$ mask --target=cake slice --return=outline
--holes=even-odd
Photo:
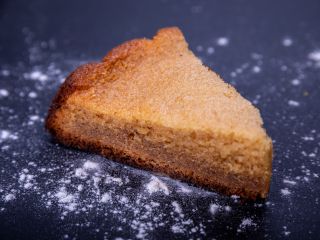
[[[66,145],[99,153],[104,156],[132,165],[158,172],[227,194],[236,194],[249,199],[264,198],[268,195],[272,165],[272,143],[262,126],[262,120],[258,110],[232,87],[207,67],[190,51],[181,31],[175,27],[162,29],[151,39],[138,39],[127,42],[111,50],[101,62],[87,64],[78,68],[68,77],[59,90],[51,106],[46,122],[46,127],[57,140]]]

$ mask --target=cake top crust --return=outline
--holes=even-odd
[[[177,129],[198,130],[209,132],[240,135],[246,138],[257,138],[266,137],[259,111],[248,101],[244,98],[230,85],[226,83],[215,73],[207,67],[190,51],[182,33],[177,27],[163,28],[151,39],[137,39],[126,42],[110,51],[100,63],[88,64],[79,68],[69,76],[54,102],[53,108],[57,108],[65,103],[81,104],[82,106],[98,113],[104,114],[130,122],[135,120]]]

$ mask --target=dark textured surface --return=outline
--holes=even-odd
[[[171,1],[90,1],[0,1],[0,161],[0,239],[95,239],[135,238],[139,237],[134,220],[138,218],[140,223],[148,222],[154,227],[146,229],[145,239],[179,239],[192,238],[221,239],[235,237],[276,239],[289,238],[317,239],[319,235],[320,161],[319,153],[320,143],[320,83],[320,64],[315,55],[320,48],[320,3],[316,1]],[[43,123],[50,102],[63,78],[78,65],[101,58],[113,47],[126,40],[138,37],[152,36],[159,27],[178,25],[183,31],[190,46],[203,61],[239,90],[243,96],[252,101],[261,111],[268,132],[274,141],[273,175],[269,199],[265,202],[242,204],[237,200],[189,186],[191,193],[179,193],[181,183],[163,177],[159,177],[169,187],[170,195],[158,193],[151,196],[143,190],[153,174],[121,165],[91,154],[69,149],[55,143],[44,130]],[[65,206],[54,193],[67,184],[69,190],[81,183],[85,189],[77,201],[77,206],[86,207],[84,211],[73,210],[64,215]],[[91,183],[92,175],[83,180],[73,176],[74,170],[88,160],[99,163],[100,169],[96,174],[101,180],[98,186]],[[142,212],[147,203],[154,200],[162,206],[144,220],[140,214],[134,215],[134,209]],[[112,204],[101,204],[99,194],[104,191],[110,191],[115,199]],[[172,226],[184,223],[178,219],[193,220],[182,233],[174,233]],[[26,180],[21,180],[21,174],[26,168],[33,177],[31,189],[25,185]],[[107,175],[129,180],[125,185],[106,183]],[[171,214],[173,200],[180,204],[184,216]],[[228,37],[229,45],[220,47],[216,42],[219,37]],[[283,46],[284,38],[292,39],[292,46]],[[220,206],[216,213],[208,211],[213,204]],[[240,225],[246,218],[251,220],[251,226]],[[129,199],[127,204],[121,204],[121,195]],[[156,223],[155,216],[160,216],[162,224]],[[143,204],[136,203],[137,198],[142,199]],[[36,70],[45,77],[33,74]],[[229,205],[232,211],[222,210]],[[10,193],[15,199],[8,200]]]

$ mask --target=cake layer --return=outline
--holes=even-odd
[[[195,184],[229,194],[236,194],[246,198],[265,198],[268,194],[271,164],[269,160],[272,153],[269,142],[258,142],[247,139],[242,139],[235,136],[216,135],[209,132],[196,132],[185,129],[172,129],[140,121],[129,122],[96,112],[88,111],[85,103],[79,102],[76,98],[72,98],[65,105],[63,110],[56,112],[55,116],[48,121],[51,126],[51,132],[58,140],[67,145],[81,149],[91,150],[108,157],[136,166],[166,174],[170,176],[191,182]],[[58,128],[63,125],[63,129]]]

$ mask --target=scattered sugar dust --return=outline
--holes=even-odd
[[[283,183],[291,185],[296,185],[297,183],[298,182],[291,180],[285,179],[284,178]]]
[[[220,209],[220,205],[216,204],[210,204],[210,206],[209,210],[212,215],[215,215],[219,210]]]
[[[291,83],[293,86],[297,86],[301,84],[301,81],[298,79],[293,79],[291,82]]]
[[[282,196],[289,196],[291,193],[289,189],[287,188],[283,188],[285,189],[281,189],[281,192]]]
[[[316,62],[320,62],[320,50],[314,50],[313,52],[309,53],[308,57],[309,59],[314,61]]]
[[[108,218],[116,218],[120,225],[126,224],[130,227],[130,231],[135,233],[135,239],[148,239],[149,234],[158,229],[165,229],[169,224],[171,233],[178,234],[194,234],[200,236],[206,236],[204,223],[199,223],[192,219],[192,215],[184,213],[184,209],[178,200],[171,200],[172,194],[182,196],[191,192],[185,183],[180,183],[170,179],[157,176],[150,176],[147,172],[138,171],[134,177],[142,181],[142,189],[133,188],[136,180],[125,177],[129,174],[123,174],[115,176],[106,170],[119,165],[112,162],[106,162],[106,160],[98,156],[94,156],[87,159],[73,161],[69,161],[64,166],[60,166],[61,163],[57,163],[52,162],[49,166],[32,161],[27,162],[28,168],[21,169],[18,174],[15,174],[13,179],[19,185],[13,184],[17,187],[13,190],[9,185],[1,194],[3,195],[2,200],[6,203],[13,203],[22,197],[35,194],[41,197],[40,205],[51,211],[60,211],[60,220],[70,219],[72,216],[76,220],[79,215],[84,215],[90,219],[91,213],[100,214],[104,215]],[[204,197],[211,198],[216,195],[199,189],[197,191]],[[162,210],[170,205],[171,211],[164,210]],[[188,190],[180,192],[181,186]],[[197,207],[195,204],[192,208],[197,212]]]
[[[216,50],[212,47],[208,47],[207,49],[207,53],[208,55],[212,55],[215,51]]]
[[[100,202],[105,203],[106,203],[112,200],[110,193],[105,193],[103,194],[102,194]]]
[[[166,184],[163,182],[158,178],[154,176],[152,176],[150,181],[146,186],[146,188],[150,195],[151,194],[157,192],[162,192],[166,195],[169,195],[169,190]]]
[[[282,41],[282,45],[286,47],[288,47],[292,46],[293,42],[293,40],[289,37],[285,37]]]
[[[0,128],[0,143],[5,141],[8,140],[17,140],[18,138],[17,133],[13,133],[13,132],[9,130],[3,129],[1,130]]]
[[[28,96],[31,98],[36,98],[38,95],[36,92],[32,91],[28,93]]]
[[[293,100],[289,100],[288,103],[289,106],[295,107],[299,107],[300,105],[301,104],[297,101]]]
[[[221,47],[229,45],[230,40],[226,37],[219,37],[216,41],[216,42],[218,46],[223,46]]]
[[[204,50],[203,46],[199,45],[196,47],[196,51],[201,52]]]
[[[284,236],[288,236],[292,233],[289,231],[288,232],[287,226],[283,226],[283,232]]]
[[[255,227],[258,225],[250,218],[245,218],[243,219],[242,220],[237,230],[239,232],[240,232],[248,228]]]
[[[9,95],[9,91],[6,89],[0,89],[0,98],[8,97]]]
[[[172,204],[173,208],[174,206],[174,211],[180,215],[184,215],[182,214],[182,210],[181,207],[177,201],[173,201]]]
[[[14,194],[10,193],[9,193],[5,195],[3,199],[4,199],[5,202],[8,202],[14,200],[16,198]]]
[[[316,68],[320,68],[320,49],[316,49],[318,50],[315,50],[309,53],[308,56],[309,60],[311,60]]]
[[[255,73],[260,73],[261,71],[261,67],[257,66],[253,66],[252,68],[252,72]]]

